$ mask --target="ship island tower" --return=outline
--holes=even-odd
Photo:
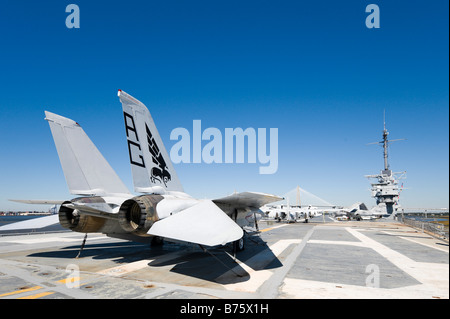
[[[398,181],[406,177],[406,171],[400,172],[392,172],[388,162],[388,144],[397,141],[406,140],[404,139],[400,139],[388,140],[389,133],[386,128],[385,117],[384,115],[384,127],[382,141],[367,144],[367,145],[374,144],[378,144],[383,147],[384,165],[384,170],[381,170],[380,174],[374,175],[366,175],[367,178],[376,180],[377,181],[371,184],[371,194],[376,200],[378,211],[384,215],[390,216],[393,212],[398,210],[399,206],[398,201],[401,190],[398,186]]]

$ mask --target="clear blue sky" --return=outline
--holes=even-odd
[[[400,201],[405,207],[449,207],[449,1],[260,1],[110,1],[3,1],[0,10],[0,27],[3,32],[0,44],[0,84],[2,95],[0,101],[0,210],[19,210],[31,207],[9,202],[7,198],[44,199],[66,199],[70,198],[48,125],[44,118],[44,109],[74,119],[80,124],[128,187],[133,189],[121,107],[116,93],[119,88],[141,100],[149,107],[168,150],[176,142],[169,139],[170,132],[178,126],[192,130],[192,120],[200,119],[204,128],[277,128],[279,133],[279,166],[276,175],[258,175],[259,164],[180,164],[174,165],[186,191],[197,198],[212,198],[236,191],[257,191],[282,195],[298,185],[330,202],[344,205],[363,200],[369,208],[375,204],[369,193],[370,183],[363,175],[378,173],[383,167],[382,148],[365,144],[381,140],[384,108],[391,138],[408,138],[390,146],[390,164],[394,171],[408,171]],[[365,6],[374,2],[380,7],[381,29],[367,29]],[[80,9],[80,29],[66,29],[66,5],[76,3]]]

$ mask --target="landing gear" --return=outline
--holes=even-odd
[[[244,235],[239,239],[233,242],[233,247],[232,252],[233,256],[232,256],[234,261],[236,262],[236,256],[237,252],[243,251],[245,248],[245,243],[244,236],[245,238],[245,233],[244,231]]]
[[[78,254],[75,258],[76,259],[78,259],[80,255],[84,248],[87,238],[87,234],[86,232],[81,246]]]
[[[234,251],[243,251],[245,248],[245,241],[244,236],[240,238],[240,239],[233,242],[233,247]]]

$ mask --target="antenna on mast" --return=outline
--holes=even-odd
[[[383,148],[384,168],[385,173],[389,173],[387,174],[390,175],[390,167],[388,161],[388,149],[389,143],[397,141],[406,140],[405,138],[400,139],[388,140],[388,137],[389,133],[386,128],[386,126],[385,109],[383,112],[383,130],[382,141],[378,142],[369,143],[366,145],[376,144],[380,144]]]
[[[389,142],[387,138],[389,134],[389,133],[386,129],[385,115],[385,111],[384,109],[383,116],[384,125],[383,136],[383,140],[384,158],[384,167],[385,171],[389,171],[388,156],[388,142]]]

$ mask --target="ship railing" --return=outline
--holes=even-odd
[[[418,220],[410,216],[406,216],[398,215],[398,220],[407,225],[420,230],[423,232],[427,232],[447,241],[449,240],[449,230],[448,226],[446,226],[435,221],[431,221]]]

